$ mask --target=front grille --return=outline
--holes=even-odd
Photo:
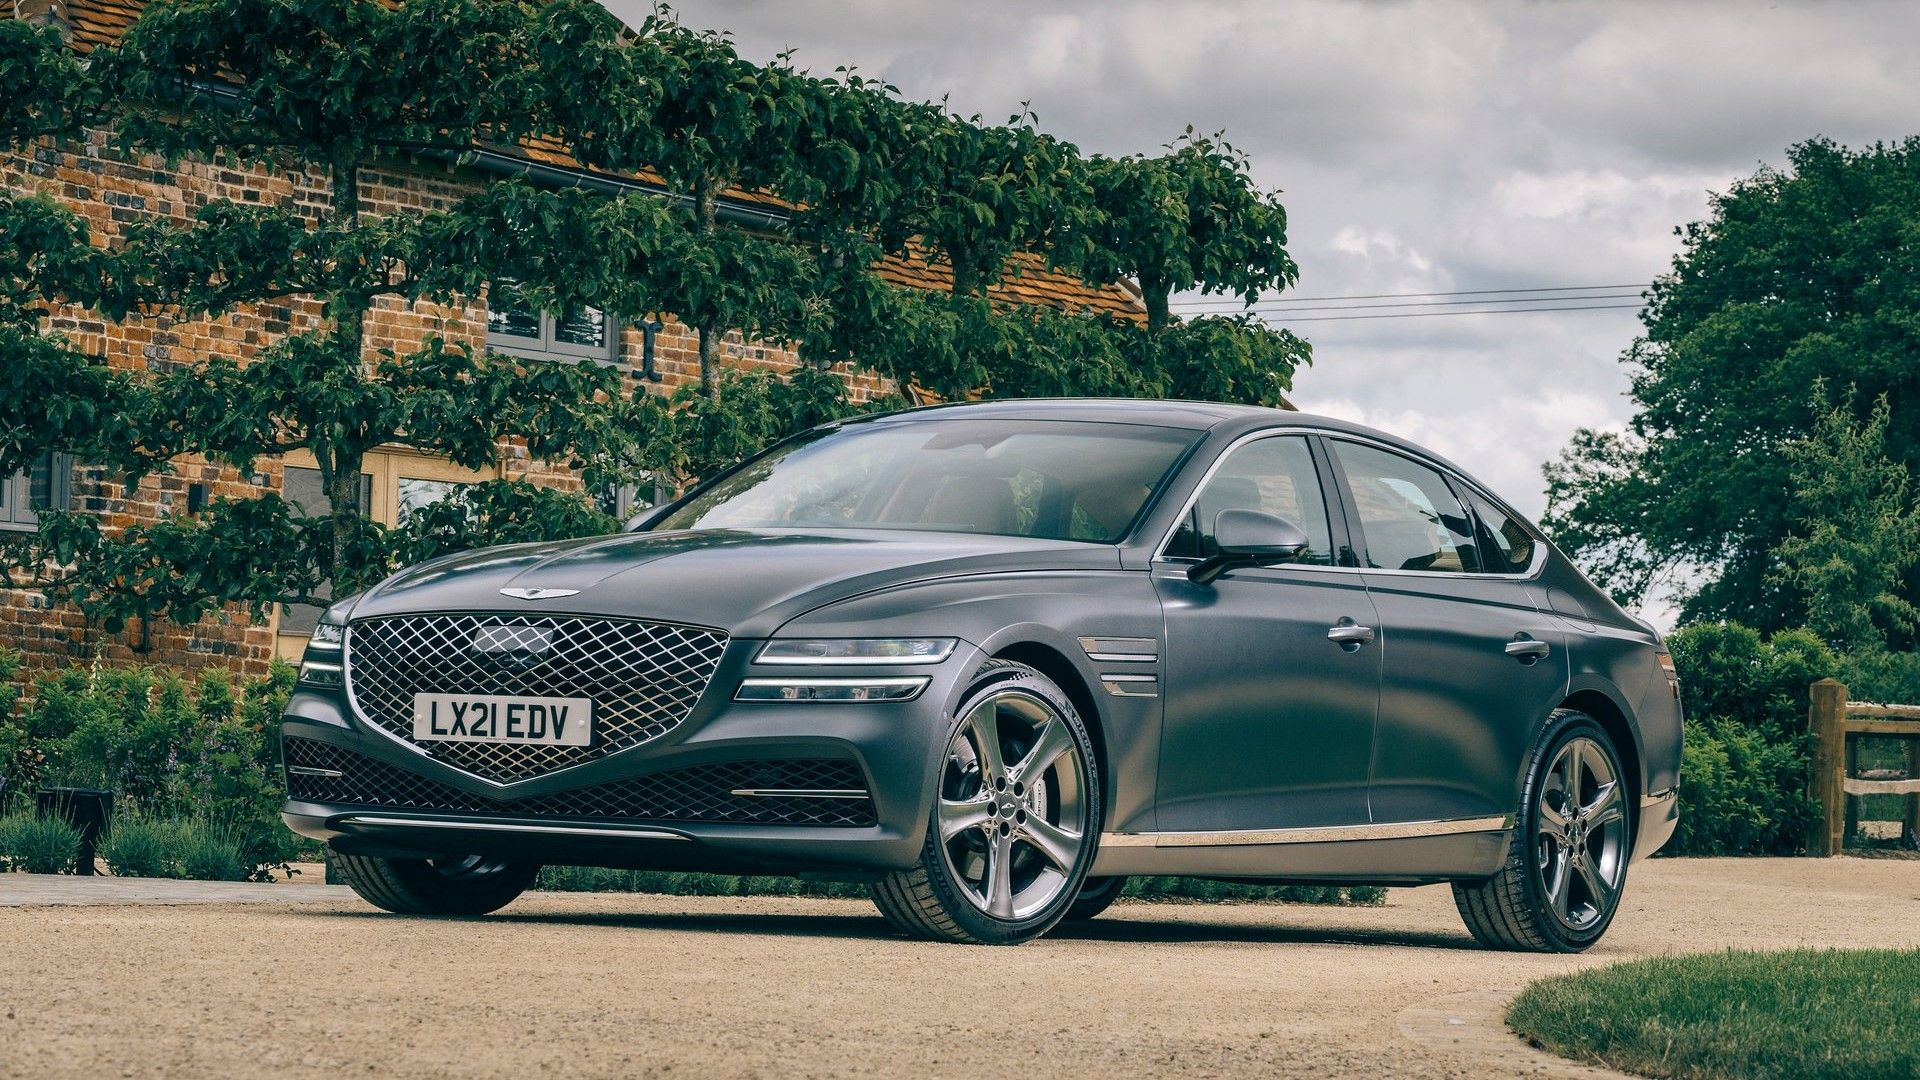
[[[728,762],[699,765],[529,798],[493,800],[324,742],[289,735],[282,741],[289,794],[292,799],[329,804],[539,818],[596,819],[666,823],[717,823],[861,827],[875,824],[874,810],[860,766],[848,759],[810,759]],[[746,795],[735,791],[829,791],[847,793],[843,798],[817,795]],[[314,775],[293,770],[320,769],[341,775]]]
[[[414,694],[427,693],[591,698],[594,702],[592,744],[585,747],[430,741],[415,744],[428,755],[477,776],[504,783],[587,762],[661,736],[685,721],[714,674],[728,637],[719,631],[639,621],[570,617],[454,614],[382,618],[353,623],[347,639],[347,688],[364,719],[411,743]]]

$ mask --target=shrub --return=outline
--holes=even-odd
[[[100,843],[101,853],[114,875],[125,877],[146,877],[177,878],[182,876],[183,833],[178,823],[153,818],[133,811],[125,811],[117,815],[110,830]]]
[[[1880,648],[1854,653],[1845,658],[1837,678],[1847,684],[1852,700],[1901,703],[1920,703],[1920,652],[1895,652]]]
[[[1667,853],[1697,855],[1795,854],[1802,848],[1813,817],[1814,806],[1805,793],[1809,764],[1805,737],[1776,742],[1732,724],[1691,723],[1686,730],[1678,828]]]
[[[43,874],[71,873],[80,852],[81,835],[79,830],[59,818],[41,816],[31,812],[21,812],[0,819],[0,857],[4,857],[8,869],[20,872]]]
[[[1673,842],[1663,851],[1676,855],[1791,855],[1801,851],[1813,810],[1806,792],[1810,752],[1807,719],[1809,684],[1840,671],[1840,661],[1824,643],[1806,630],[1783,630],[1767,638],[1738,623],[1718,623],[1683,627],[1668,640],[1680,678],[1687,723],[1680,789],[1680,820]]]
[[[278,760],[277,724],[294,681],[294,669],[276,662],[266,677],[237,684],[229,673],[209,668],[190,683],[177,673],[156,668],[94,666],[64,670],[41,678],[29,708],[0,725],[0,767],[10,789],[30,791],[46,781],[112,789],[135,811],[151,817],[194,815],[222,823],[252,878],[262,878],[312,846],[287,832],[277,817],[284,790]],[[7,670],[0,655],[0,675]]]
[[[0,647],[0,814],[24,794],[28,797],[38,789],[45,756],[30,736],[21,717],[15,714],[22,690],[18,682],[21,660],[18,652]]]
[[[264,875],[263,871],[248,860],[247,841],[241,831],[228,824],[197,818],[179,823],[181,875],[188,879],[204,881],[246,881]]]

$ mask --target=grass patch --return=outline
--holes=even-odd
[[[534,887],[543,890],[577,892],[631,892],[687,896],[797,896],[867,899],[867,886],[859,883],[813,881],[783,876],[749,876],[622,870],[588,867],[552,866],[542,869]],[[1243,885],[1197,879],[1169,877],[1131,877],[1122,896],[1153,900],[1177,899],[1204,902],[1289,902],[1319,904],[1378,905],[1386,890],[1366,887],[1353,888]]]
[[[1684,1078],[1752,1078],[1843,1077],[1860,1080],[1907,1080],[1920,1072],[1920,950],[1794,950],[1774,952],[1740,951],[1645,959],[1544,980],[1526,988],[1510,1009],[1507,1020],[1521,1035],[1562,1056],[1652,1076]]]

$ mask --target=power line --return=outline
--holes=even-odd
[[[1645,304],[1604,304],[1557,307],[1516,308],[1445,311],[1410,312],[1357,315],[1315,316],[1297,319],[1278,316],[1262,316],[1267,321],[1283,322],[1287,324],[1324,321],[1341,321],[1475,315],[1532,314],[1555,312],[1642,309]]]
[[[1295,312],[1338,311],[1424,307],[1447,307],[1498,304],[1549,303],[1573,301],[1624,299],[1639,299],[1639,293],[1609,293],[1575,296],[1527,297],[1505,297],[1497,299],[1471,300],[1407,301],[1376,304],[1343,304],[1259,309],[1253,313],[1265,316],[1289,315]]]
[[[1376,294],[1354,294],[1279,298],[1255,302],[1252,306],[1257,307],[1278,304],[1325,301],[1468,296],[1555,292],[1588,292],[1619,289],[1641,289],[1651,287],[1650,281],[1622,284],[1443,291]],[[1180,302],[1177,307],[1247,306],[1241,298],[1223,297]]]

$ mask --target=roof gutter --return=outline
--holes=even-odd
[[[668,199],[680,206],[693,207],[694,197],[655,184],[579,169],[553,165],[479,146],[459,150],[417,144],[394,147],[402,152],[455,164],[469,164],[493,175],[526,178],[540,186],[554,188],[577,188],[617,197],[637,193]],[[716,200],[717,219],[745,228],[769,231],[784,231],[792,221],[788,213],[722,197]],[[198,80],[191,84],[193,90],[209,95],[220,108],[238,108],[242,97],[234,87]]]
[[[411,153],[456,164],[468,164],[497,176],[522,177],[542,187],[578,188],[612,196],[644,194],[667,199],[680,206],[693,207],[694,201],[690,195],[674,192],[659,185],[534,161],[507,153],[478,147],[461,151],[432,147],[408,148]],[[744,228],[775,231],[784,230],[790,223],[791,217],[783,212],[722,198],[717,201],[717,218]]]

